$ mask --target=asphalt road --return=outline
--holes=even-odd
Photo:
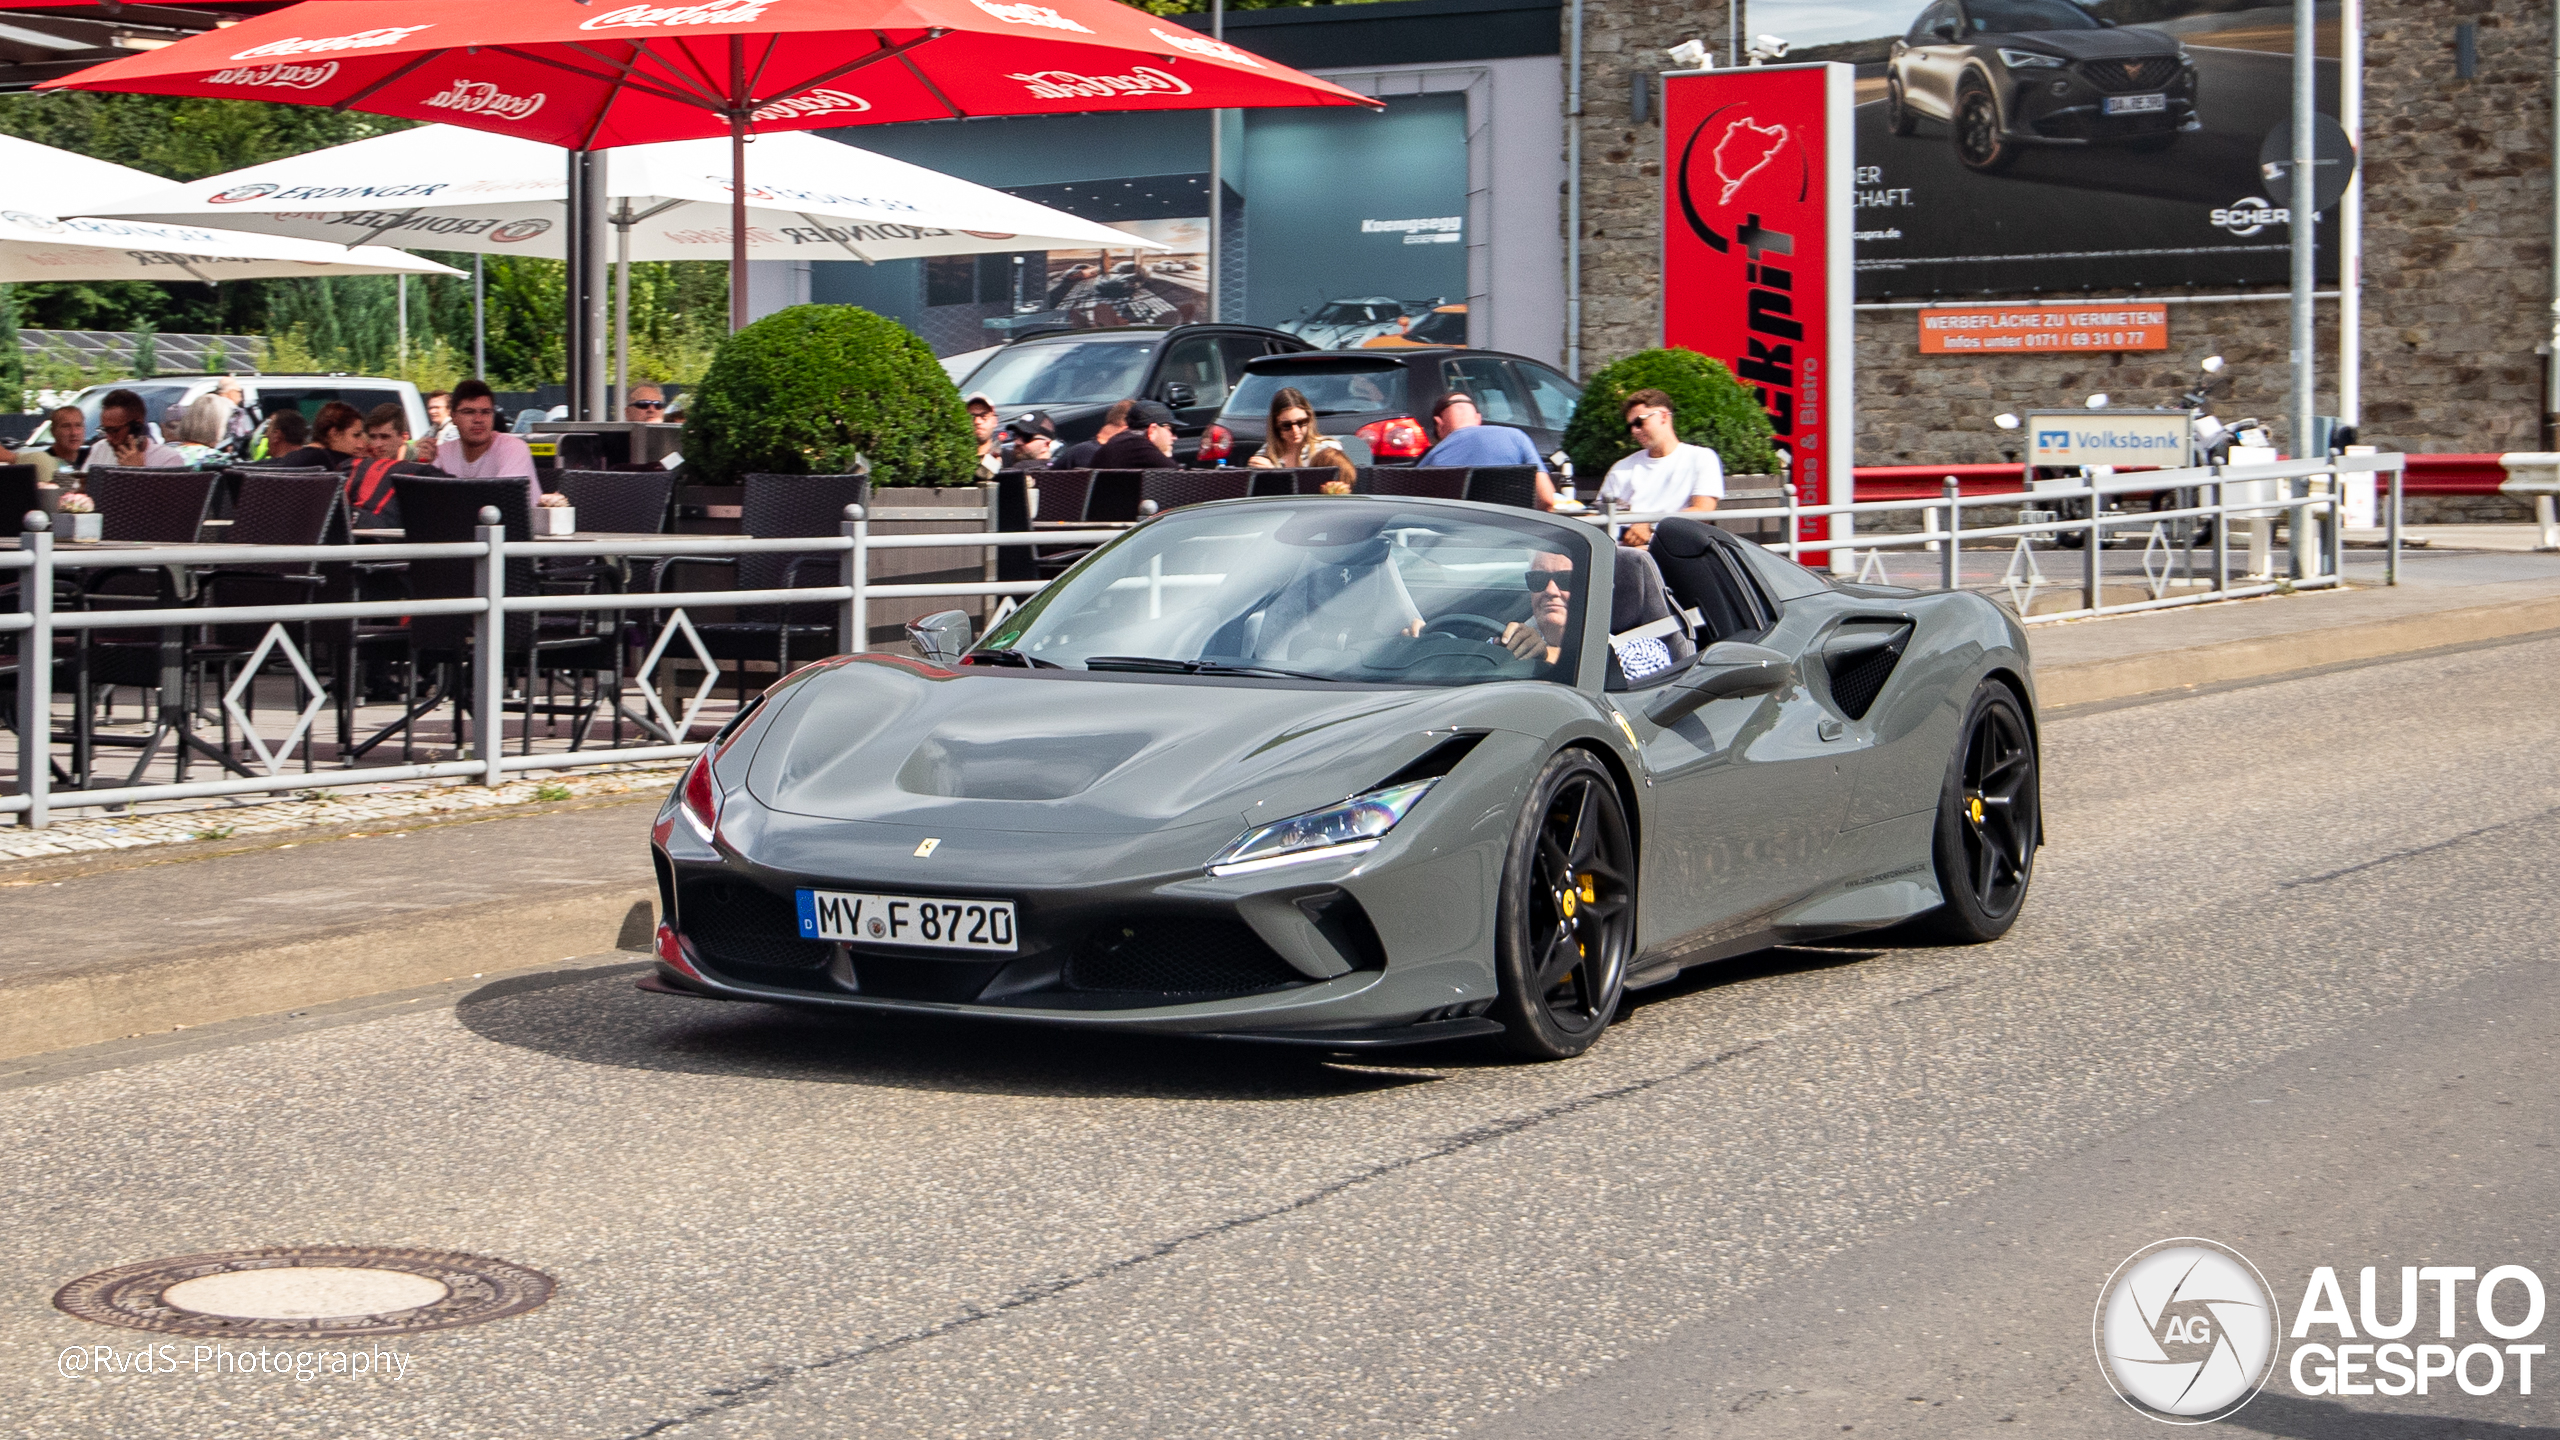
[[[0,1090],[0,1430],[31,1435],[1055,1436],[2162,1435],[2111,1395],[2090,1355],[2090,1308],[2118,1260],[2161,1237],[2210,1236],[2250,1256],[2291,1318],[2310,1266],[2376,1266],[2522,1264],[2553,1277],[2555,1016],[2547,876],[2560,849],[2560,640],[2516,643],[2053,719],[2048,732],[2050,844],[2027,920],[2001,945],[1777,951],[1653,992],[1585,1059],[1529,1068],[1462,1050],[1351,1064],[1284,1052],[940,1026],[857,1025],[634,993],[625,969],[582,970],[56,1057]],[[159,1256],[294,1242],[433,1246],[501,1256],[556,1275],[559,1294],[533,1314],[400,1341],[407,1378],[57,1374],[62,1346],[148,1342],[49,1309],[53,1288],[92,1269]],[[2282,1379],[2224,1429],[2357,1440],[2553,1436],[2547,1371],[2533,1395],[2301,1398]]]
[[[2180,135],[2168,149],[2144,154],[2124,146],[2027,148],[2011,169],[1994,176],[1969,171],[1957,158],[1946,122],[1923,120],[1909,137],[1888,134],[1881,98],[1856,107],[1860,297],[2000,288],[2285,282],[2287,234],[2279,225],[2245,236],[2212,224],[2210,211],[2266,194],[2256,166],[2263,139],[2290,114],[2290,55],[2210,47],[2202,37],[2189,37],[2199,76],[2201,130]],[[2323,112],[2335,112],[2335,61],[2321,60],[2318,69]],[[2324,253],[2323,275],[2335,265]]]

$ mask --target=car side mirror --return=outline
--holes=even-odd
[[[1163,403],[1177,410],[1193,407],[1197,403],[1194,389],[1186,383],[1176,381],[1166,381],[1161,387]]]
[[[1929,33],[1942,43],[1952,43],[1957,39],[1958,33],[1957,26],[1951,22],[1942,21],[1931,28]]]
[[[1794,665],[1784,653],[1767,647],[1738,641],[1713,643],[1702,653],[1688,675],[1665,690],[1648,708],[1647,715],[1656,725],[1670,725],[1714,700],[1775,693],[1795,680]]]
[[[955,609],[932,614],[908,623],[905,627],[910,640],[928,662],[944,665],[957,664],[972,641],[972,624],[967,612]]]

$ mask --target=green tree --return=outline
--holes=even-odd
[[[733,481],[749,473],[846,473],[867,460],[875,484],[905,485],[958,483],[974,476],[975,440],[962,399],[928,346],[908,328],[858,307],[810,304],[786,308],[741,330],[722,343],[688,402],[684,447],[689,469],[710,484]]]
[[[17,326],[15,286],[0,282],[0,402],[14,410],[24,408],[25,369]]]
[[[157,351],[157,331],[147,324],[139,329],[130,366],[131,373],[135,378],[150,379],[160,374]]]
[[[1624,421],[1625,397],[1638,389],[1659,389],[1671,398],[1680,440],[1715,450],[1729,474],[1768,474],[1778,470],[1771,420],[1753,391],[1739,382],[1723,363],[1686,348],[1656,348],[1627,356],[1597,371],[1588,380],[1565,435],[1564,446],[1584,484],[1596,485],[1608,468],[1636,448]]]

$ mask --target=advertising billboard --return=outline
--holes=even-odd
[[[1060,249],[1046,252],[1046,289],[1040,309],[1053,321],[1080,328],[1191,323],[1207,319],[1207,218],[1187,218],[1105,222],[1113,228],[1168,246],[1169,250]]]
[[[1851,71],[1847,65],[1815,64],[1673,74],[1664,80],[1666,179],[1662,299],[1665,345],[1690,348],[1725,363],[1762,401],[1806,503],[1848,503],[1853,495],[1850,154]],[[1804,538],[1845,539],[1850,527],[1821,516],[1805,522]]]
[[[1860,299],[2183,286],[2281,286],[2288,282],[2289,224],[2258,170],[2261,143],[2291,112],[2291,6],[2240,0],[1751,0],[1749,28],[1788,39],[1794,56],[1856,66],[1857,289]],[[2336,9],[2322,6],[2317,77],[2322,112],[2336,111]],[[2325,284],[2337,271],[2324,236],[2319,267]]]
[[[2169,307],[2164,304],[2103,302],[2072,306],[2023,305],[2013,308],[1970,306],[1919,310],[1920,351],[1924,354],[2001,354],[2025,352],[2079,353],[2166,350],[2169,342]]]
[[[1321,348],[1357,348],[1378,340],[1391,347],[1420,330],[1423,343],[1465,343],[1471,241],[1465,95],[1394,95],[1383,114],[1317,109],[1251,111],[1245,129],[1245,319],[1298,335]]]

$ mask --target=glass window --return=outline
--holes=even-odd
[[[1191,387],[1194,406],[1217,406],[1227,395],[1226,375],[1216,336],[1195,334],[1179,339],[1168,351],[1159,374],[1159,384],[1177,382]]]
[[[1533,363],[1519,363],[1515,369],[1525,380],[1546,427],[1560,431],[1566,428],[1582,393],[1560,374]]]
[[[319,410],[332,401],[343,401],[361,414],[369,414],[372,409],[384,403],[401,403],[403,397],[394,390],[324,386],[261,386],[255,392],[262,413],[271,416],[286,408],[298,409],[307,420],[316,418]]]
[[[1244,374],[1224,409],[1231,414],[1266,417],[1273,397],[1281,388],[1294,387],[1304,392],[1320,416],[1371,414],[1404,409],[1405,378],[1402,367],[1391,361],[1348,360],[1279,366]]]
[[[1939,3],[1928,8],[1915,24],[1910,38],[1913,43],[1928,43],[1936,38],[1934,31],[1941,24],[1961,29],[1955,7],[1948,3]]]
[[[986,393],[998,406],[1105,403],[1135,396],[1155,344],[1120,340],[1060,340],[1031,342],[1005,348],[991,357],[970,378],[969,391]]]
[[[1345,499],[1328,503],[1222,507],[1161,517],[1094,554],[986,637],[981,647],[1013,651],[1037,663],[1092,669],[1284,674],[1325,680],[1418,685],[1454,685],[1525,679],[1574,679],[1591,541],[1552,521],[1484,517],[1384,500]]]
[[[1488,357],[1450,360],[1442,363],[1446,390],[1463,390],[1473,397],[1485,422],[1520,427],[1538,426],[1540,422],[1522,386],[1508,362]]]
[[[1969,0],[1967,7],[1974,33],[2012,33],[2066,30],[2093,30],[2102,28],[2093,16],[2068,0]]]

